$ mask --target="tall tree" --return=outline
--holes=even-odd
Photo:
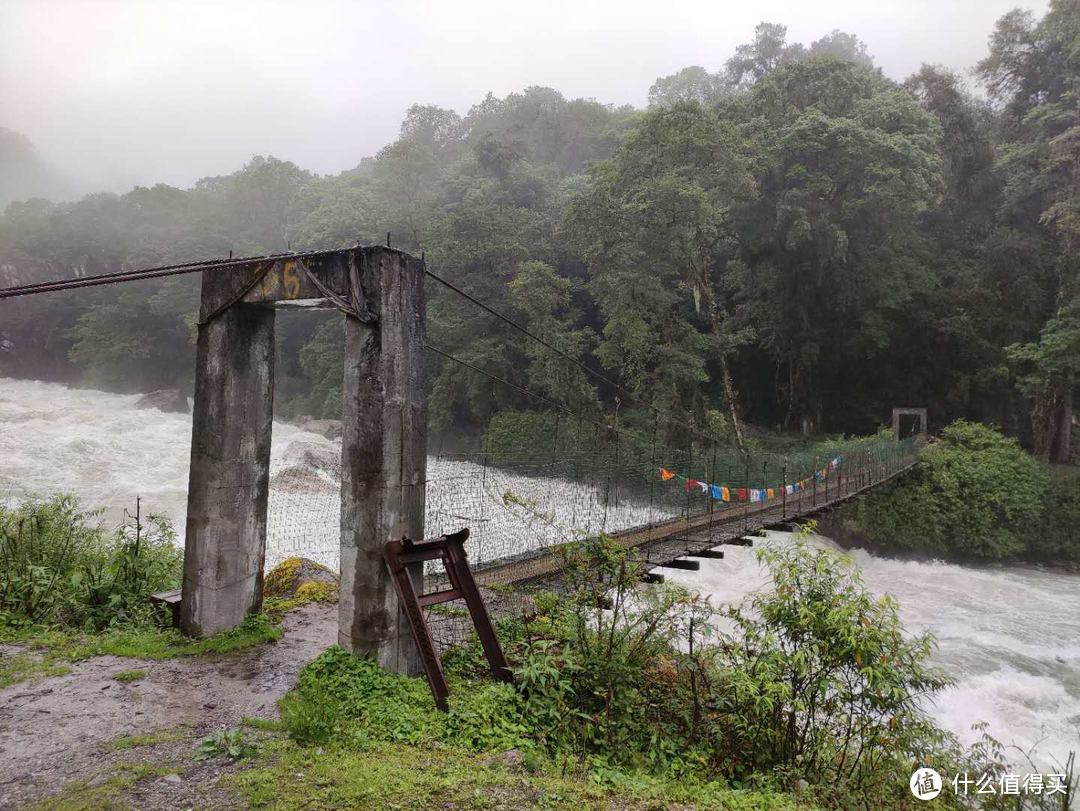
[[[1058,334],[1054,324],[1064,323],[1080,293],[1080,44],[1080,5],[1074,0],[1052,0],[1047,14],[1037,23],[1031,14],[1014,10],[1000,19],[992,37],[989,55],[977,68],[991,96],[1002,108],[1003,141],[997,163],[1004,180],[1004,197],[1001,210],[1003,224],[1034,239],[1048,259],[1041,282],[1050,305],[1043,334]],[[1059,365],[1048,361],[1054,353],[1020,353],[1027,360],[1035,363],[1036,371],[1029,373],[1026,389],[1031,397],[1032,430],[1035,450],[1040,455],[1067,462],[1069,442],[1061,440],[1070,433],[1077,382],[1076,375],[1062,374]],[[1031,373],[1040,376],[1038,385],[1031,385]]]
[[[940,182],[939,125],[911,96],[864,65],[829,57],[799,59],[776,69],[759,81],[746,98],[730,102],[727,113],[744,121],[744,136],[753,139],[760,196],[737,212],[740,263],[733,265],[746,317],[757,328],[760,347],[776,365],[784,420],[809,430],[824,426],[824,414],[836,412],[850,393],[853,363],[868,363],[888,348],[894,330],[915,290],[927,283],[927,268],[918,260],[918,216],[936,201]]]
[[[699,395],[710,363],[718,364],[726,403],[736,437],[742,443],[742,429],[729,357],[748,335],[731,329],[729,303],[722,272],[734,240],[730,211],[755,192],[734,127],[697,102],[682,102],[651,111],[611,160],[593,168],[591,187],[571,204],[569,226],[590,266],[591,288],[605,319],[599,354],[606,366],[621,375],[639,395],[661,411],[700,418],[705,406]]]

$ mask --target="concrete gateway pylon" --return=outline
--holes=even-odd
[[[269,257],[238,266],[203,271],[197,348],[184,572],[179,624],[187,634],[203,636],[234,628],[261,605],[265,552],[274,380],[274,308],[289,305],[333,307],[344,313],[344,343],[339,644],[355,653],[372,655],[387,669],[409,673],[419,672],[419,660],[382,554],[388,540],[424,538],[427,415],[420,374],[425,325],[424,262],[407,254],[381,246],[294,256]],[[419,564],[410,573],[422,591],[422,571]]]

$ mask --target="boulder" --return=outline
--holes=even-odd
[[[340,469],[340,450],[334,446],[310,441],[297,440],[290,443],[285,450],[276,466],[282,469],[298,468],[304,470],[312,470],[336,474]]]
[[[341,420],[325,419],[309,420],[303,423],[300,427],[305,431],[315,433],[332,440],[341,439],[343,432],[343,426]]]
[[[157,409],[164,412],[177,413],[189,413],[189,409],[187,397],[177,389],[167,389],[151,392],[142,396],[135,402],[135,407],[139,409]]]
[[[300,557],[291,557],[283,561],[265,574],[263,589],[264,597],[272,597],[280,599],[293,599],[299,597],[303,599],[324,601],[323,594],[336,593],[339,583],[338,576],[328,568],[312,560]],[[299,594],[304,586],[316,583],[325,583],[333,590],[323,589],[313,589],[310,585]]]

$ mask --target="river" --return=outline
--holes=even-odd
[[[1027,749],[1038,743],[1038,761],[1048,765],[1080,747],[1080,576],[1022,566],[970,567],[938,562],[901,561],[854,551],[853,555],[870,589],[895,595],[906,627],[913,632],[930,630],[939,640],[935,661],[957,681],[930,709],[938,722],[968,744],[975,738],[971,725],[986,720],[994,737]],[[134,408],[137,398],[38,382],[0,378],[0,503],[61,491],[74,492],[86,506],[104,506],[103,523],[115,524],[140,495],[146,509],[166,513],[183,529],[191,425],[189,416]],[[626,504],[605,510],[601,493],[559,482],[489,469],[481,473],[470,461],[430,457],[429,461],[428,534],[468,524],[475,529],[469,556],[478,561],[520,550],[522,544],[565,540],[557,526],[621,528],[662,517],[642,507]],[[290,425],[275,422],[268,537],[268,563],[296,552],[337,566],[336,444]],[[727,547],[725,560],[702,560],[700,572],[671,572],[668,577],[712,596],[713,604],[742,599],[768,582],[751,549]],[[544,493],[545,502],[525,507],[504,495],[509,492],[528,497],[531,492]],[[771,533],[768,543],[788,542],[786,533]],[[832,545],[828,539],[816,538],[814,543]]]

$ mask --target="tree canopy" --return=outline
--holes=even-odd
[[[976,73],[985,93],[972,92],[956,74],[928,64],[901,84],[884,77],[857,36],[837,30],[810,44],[790,43],[783,25],[764,23],[716,69],[691,65],[652,84],[646,111],[565,97],[553,88],[533,87],[499,98],[489,94],[463,114],[424,103],[409,107],[396,141],[337,176],[319,176],[273,156],[257,157],[233,174],[203,179],[187,190],[162,185],[61,203],[35,198],[11,201],[0,220],[0,285],[206,258],[384,242],[425,255],[431,268],[605,377],[601,380],[435,285],[429,289],[429,340],[484,374],[435,355],[428,359],[433,419],[440,428],[477,434],[501,411],[545,410],[553,400],[577,412],[659,413],[742,441],[742,424],[844,432],[872,430],[896,403],[926,403],[937,425],[958,418],[995,421],[1042,456],[1066,457],[1079,371],[1080,201],[1080,17],[1073,2],[1053,0],[1042,19],[1014,11],[1001,18]],[[0,302],[0,373],[84,382],[125,391],[190,380],[195,278]],[[285,414],[332,415],[338,408],[339,315],[287,313],[279,330],[279,407]],[[4,132],[0,156],[31,163],[29,144]]]

